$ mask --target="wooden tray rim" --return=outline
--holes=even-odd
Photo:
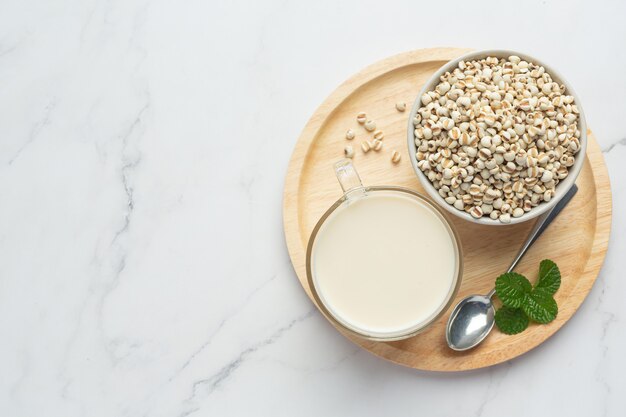
[[[400,67],[432,61],[448,61],[472,50],[463,48],[427,48],[401,53],[384,59],[366,67],[337,87],[315,111],[305,126],[298,139],[288,166],[283,195],[283,224],[288,252],[298,279],[310,299],[314,302],[309,288],[300,276],[304,271],[305,263],[302,239],[309,239],[300,235],[298,228],[301,221],[299,217],[298,194],[302,172],[301,168],[318,131],[332,114],[335,108],[362,86],[388,72]],[[479,366],[473,366],[474,360],[467,367],[447,368],[433,368],[414,366],[384,354],[395,349],[389,343],[371,342],[356,338],[340,331],[345,336],[368,351],[391,362],[416,369],[432,371],[466,371],[495,365],[515,358],[532,350],[557,332],[575,313],[587,296],[600,272],[605,258],[610,235],[612,216],[612,199],[609,176],[602,154],[592,133],[588,128],[588,146],[587,153],[596,190],[596,210],[595,229],[592,246],[584,270],[581,274],[573,291],[582,291],[585,295],[579,298],[569,298],[566,302],[573,312],[568,317],[555,320],[549,332],[545,332],[527,343],[514,343],[501,347],[497,350],[509,349],[510,354]],[[599,184],[599,177],[606,179],[606,184]],[[472,351],[458,353],[470,357]],[[402,351],[400,358],[406,355],[406,351]],[[481,351],[481,357],[489,353]],[[297,221],[292,221],[295,216]]]

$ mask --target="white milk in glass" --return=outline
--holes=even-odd
[[[457,255],[454,237],[442,218],[428,205],[409,194],[390,191],[376,191],[363,198],[357,199],[339,207],[324,221],[315,239],[312,253],[312,274],[319,297],[335,318],[347,327],[360,333],[378,337],[390,337],[410,332],[419,328],[443,308],[455,286],[457,270]]]

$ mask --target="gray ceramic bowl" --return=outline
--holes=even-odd
[[[431,198],[445,210],[453,215],[474,223],[495,226],[521,223],[537,217],[545,213],[555,206],[574,183],[582,168],[586,154],[587,140],[587,130],[584,113],[580,100],[569,83],[553,68],[542,61],[526,54],[507,50],[485,50],[466,54],[454,60],[450,61],[435,72],[429,80],[424,84],[415,101],[408,118],[408,141],[409,157],[415,172],[422,186]],[[512,55],[517,55],[523,60],[543,66],[555,81],[566,86],[566,94],[573,96],[579,112],[578,128],[581,132],[580,143],[581,147],[575,158],[575,163],[569,170],[569,175],[558,183],[554,197],[548,202],[543,202],[518,218],[511,217],[511,222],[507,224],[492,219],[486,216],[477,219],[464,211],[458,210],[446,202],[439,194],[430,181],[417,166],[415,138],[414,133],[413,119],[421,105],[421,96],[428,91],[433,90],[438,83],[441,75],[448,71],[452,72],[457,66],[460,61],[479,59],[489,56],[493,56],[501,58],[507,58]]]

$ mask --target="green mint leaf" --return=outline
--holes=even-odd
[[[561,283],[561,276],[560,271],[558,267],[553,261],[547,259],[542,261],[541,260],[539,271],[539,278],[535,285],[535,288],[543,288],[550,292],[551,295],[555,294],[559,288]]]
[[[535,288],[525,299],[522,305],[522,309],[531,320],[543,324],[548,323],[555,319],[558,313],[558,307],[556,302],[552,296],[551,290],[546,288]]]
[[[509,335],[518,334],[525,330],[529,324],[529,319],[522,309],[518,308],[512,308],[504,306],[497,310],[495,317],[495,322],[502,333]]]
[[[495,286],[497,295],[505,306],[513,308],[520,308],[524,302],[525,298],[532,290],[532,285],[523,275],[512,272],[511,272],[500,275],[496,280]]]

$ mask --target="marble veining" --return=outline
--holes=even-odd
[[[191,364],[196,357],[204,351],[211,343],[213,339],[228,322],[232,317],[236,315],[241,308],[259,291],[269,283],[273,281],[278,275],[274,275],[252,290],[238,308],[234,312],[229,314],[222,319],[217,326],[214,331],[212,331],[207,340],[200,345],[168,380],[168,382],[172,382],[175,378]],[[238,356],[241,358],[245,352]],[[281,333],[287,330],[289,329],[283,329]],[[194,392],[195,388],[196,383],[194,383]]]
[[[616,142],[610,144],[605,148],[603,149],[603,153],[607,153],[611,151],[616,146],[626,146],[626,138],[622,138],[622,139]]]
[[[207,398],[223,383],[229,378],[229,376],[243,364],[247,357],[253,354],[260,349],[274,343],[278,340],[288,331],[296,325],[312,316],[315,310],[311,310],[305,314],[294,319],[284,326],[280,328],[267,338],[254,345],[247,348],[241,352],[231,361],[223,367],[215,374],[203,379],[194,382],[192,387],[193,395],[186,399],[184,403],[193,403],[196,398],[200,396]],[[187,416],[199,410],[199,407],[184,412],[181,417]]]
[[[52,98],[49,103],[45,106],[42,118],[33,125],[28,135],[27,139],[17,150],[14,154],[8,161],[8,165],[11,165],[30,144],[37,139],[41,131],[49,124],[50,120],[50,116],[56,104],[55,98]]]
[[[267,415],[278,416],[358,415],[373,416],[412,412],[421,415],[525,416],[529,415],[622,416],[626,341],[624,268],[626,191],[626,131],[621,123],[626,107],[617,97],[626,89],[626,78],[601,75],[626,73],[620,40],[626,39],[624,2],[528,0],[523,9],[533,11],[532,31],[525,25],[494,38],[494,29],[466,23],[473,20],[490,21],[519,13],[519,5],[488,0],[469,8],[460,0],[449,1],[444,30],[439,19],[420,19],[441,14],[438,3],[380,2],[191,1],[135,0],[33,2],[29,0],[0,3],[0,337],[0,415],[15,417],[50,416],[162,417]],[[613,228],[606,261],[596,284],[576,315],[552,338],[520,358],[486,369],[461,373],[420,372],[389,363],[362,350],[337,333],[308,300],[291,267],[283,237],[281,207],[285,170],[296,139],[311,113],[338,84],[367,64],[406,50],[441,45],[519,49],[553,64],[575,86],[605,157],[613,191]]]

